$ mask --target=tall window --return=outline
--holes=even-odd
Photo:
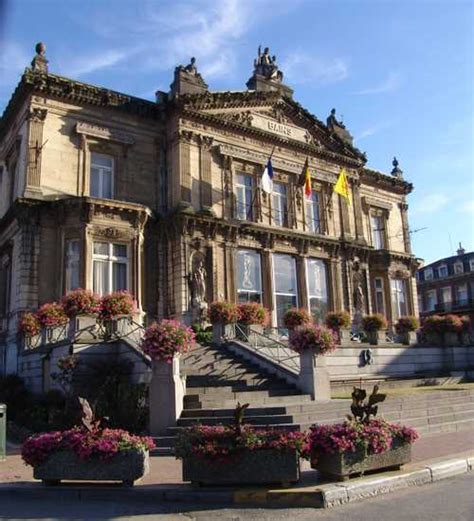
[[[77,239],[71,239],[65,241],[65,291],[67,292],[79,288],[80,284],[79,280],[80,276],[80,241]]]
[[[441,299],[444,304],[451,303],[452,299],[452,294],[451,287],[445,287],[441,289]]]
[[[320,198],[318,192],[313,191],[310,199],[306,198],[306,223],[308,231],[315,233],[321,233],[320,208]]]
[[[459,304],[466,304],[468,300],[467,284],[465,283],[455,287],[456,295],[456,303]]]
[[[424,270],[424,280],[426,281],[433,280],[433,272],[432,268],[428,268]]]
[[[250,302],[262,302],[261,268],[260,254],[252,250],[237,250],[237,291],[239,303]]]
[[[392,298],[393,306],[395,311],[395,315],[394,319],[397,319],[402,316],[407,316],[408,312],[406,293],[406,287],[405,280],[401,279],[391,279],[391,286]]]
[[[454,273],[457,274],[462,274],[464,271],[464,267],[462,262],[456,262],[454,265]]]
[[[100,295],[104,295],[115,291],[128,290],[128,257],[127,246],[123,244],[100,242],[93,242],[93,291]]]
[[[279,327],[283,327],[283,317],[287,310],[298,305],[296,270],[295,260],[291,255],[277,254],[273,254],[273,280],[275,303],[276,322]]]
[[[438,267],[438,276],[439,278],[443,278],[448,276],[448,269],[446,265],[442,265]]]
[[[240,174],[236,174],[236,217],[241,220],[253,220],[253,207],[252,203],[253,193],[253,180],[251,176]]]
[[[382,215],[372,214],[371,217],[372,239],[372,243],[375,249],[384,249],[385,247],[384,219]]]
[[[380,277],[374,278],[374,284],[375,306],[375,312],[385,315],[386,313],[385,309],[384,286],[384,280]]]
[[[426,311],[434,311],[437,304],[437,295],[436,290],[430,290],[426,292]]]
[[[287,196],[287,188],[285,184],[279,183],[273,183],[272,206],[272,219],[273,223],[277,226],[284,227],[288,227]]]
[[[323,260],[316,259],[306,259],[306,273],[309,304],[309,310],[316,323],[322,323],[328,311],[328,302],[327,279],[326,266]]]
[[[91,154],[91,182],[90,195],[94,197],[112,199],[114,190],[114,166],[113,157],[106,155],[93,152]]]

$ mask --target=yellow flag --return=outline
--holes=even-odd
[[[346,172],[344,168],[342,168],[334,188],[334,192],[337,193],[346,199],[348,205],[351,205],[351,200],[349,184],[347,178]]]

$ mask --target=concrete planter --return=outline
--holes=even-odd
[[[67,338],[68,328],[68,324],[58,326],[54,327],[43,327],[41,331],[41,342],[43,345],[56,343],[64,340]]]
[[[330,382],[329,373],[326,366],[326,357],[323,355],[319,355],[317,350],[312,349],[308,349],[300,353],[300,370],[298,386],[303,393],[311,395],[313,400],[318,401],[329,401],[331,397]]]
[[[225,339],[229,338],[235,338],[235,324],[225,324],[221,322],[213,324],[213,343],[220,345],[225,342]]]
[[[337,334],[338,340],[339,345],[346,344],[346,345],[351,343],[351,329],[349,328],[342,328],[335,330]]]
[[[384,330],[377,330],[379,331],[374,331],[366,332],[366,334],[369,344],[373,345],[377,345],[381,344],[385,342],[386,335],[386,331]]]
[[[258,336],[263,334],[263,326],[256,324],[239,324],[239,329],[236,330],[236,337],[241,340],[245,342],[249,342],[251,344],[256,344],[258,340]]]
[[[456,346],[460,345],[460,342],[459,333],[453,332],[445,332],[443,335],[443,342],[445,346]]]
[[[414,331],[407,331],[397,335],[398,337],[399,342],[405,345],[413,345],[417,343],[417,339],[416,332]]]
[[[63,480],[94,481],[120,481],[126,486],[133,486],[134,482],[149,473],[149,453],[138,450],[130,450],[118,453],[110,459],[91,458],[87,460],[83,460],[73,452],[63,451],[54,453],[42,464],[34,467],[33,475],[35,479],[42,480],[45,485],[57,485]]]
[[[238,485],[287,484],[297,482],[300,477],[300,468],[297,450],[282,451],[270,449],[264,450],[244,451],[234,457],[230,457],[224,461],[210,459],[194,456],[188,456],[183,461],[183,481],[190,481],[194,484],[201,485]]]
[[[441,346],[443,342],[442,343],[442,338],[441,334],[437,333],[429,332],[431,333],[426,333],[426,344],[430,346]]]
[[[98,339],[98,331],[97,316],[93,315],[78,315],[70,319],[68,337],[72,339],[79,341],[92,341]]]
[[[360,449],[355,452],[349,452],[329,454],[311,454],[311,467],[324,474],[342,481],[349,479],[352,475],[372,471],[390,468],[399,468],[404,464],[411,462],[411,443],[398,442],[394,440],[392,449],[380,454],[365,455],[365,449]]]

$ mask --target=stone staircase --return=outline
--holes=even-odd
[[[250,403],[246,413],[246,422],[255,426],[272,426],[292,430],[304,430],[314,423],[326,424],[343,421],[350,410],[350,400],[343,399],[326,402],[314,402],[309,395],[302,394],[293,386],[222,347],[199,347],[184,357],[182,366],[187,378],[187,389],[184,401],[184,409],[175,427],[169,428],[165,436],[155,438],[156,445],[155,455],[172,454],[175,434],[181,429],[197,422],[208,425],[232,423],[234,409],[237,403]],[[404,423],[413,427],[423,436],[444,432],[451,432],[474,427],[474,390],[444,391],[423,391],[404,397],[389,396],[380,408],[380,417],[390,421]]]

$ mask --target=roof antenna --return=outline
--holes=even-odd
[[[454,255],[454,249],[452,243],[451,235],[452,234],[448,233],[449,239],[450,251],[451,255]]]

